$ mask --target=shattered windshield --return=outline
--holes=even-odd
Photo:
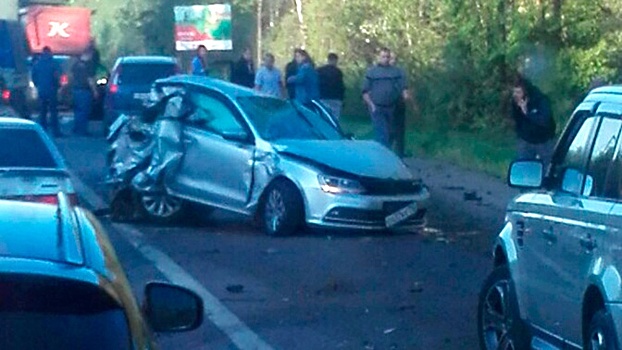
[[[338,140],[343,138],[339,131],[314,112],[298,104],[294,104],[289,101],[269,97],[257,96],[246,96],[236,98],[244,111],[249,117],[251,122],[262,138],[268,141],[283,139],[330,140]]]

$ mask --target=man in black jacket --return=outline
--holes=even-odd
[[[287,90],[288,98],[292,100],[296,99],[295,98],[295,83],[289,83],[287,82],[290,77],[298,75],[297,74],[298,68],[298,64],[295,59],[295,57],[286,65],[285,72],[285,83]]]
[[[255,76],[255,72],[254,65],[252,59],[252,52],[250,48],[246,48],[243,53],[242,57],[234,65],[232,71],[231,81],[236,84],[251,88],[254,88]]]
[[[555,122],[553,118],[549,100],[540,90],[524,78],[519,76],[513,84],[513,94],[511,109],[511,115],[515,122],[515,128],[518,138],[518,143],[517,150],[519,159],[541,159],[547,166],[551,160],[554,146],[554,140],[556,129]]]
[[[334,117],[339,120],[341,113],[345,92],[345,88],[342,71],[337,67],[338,61],[338,56],[334,53],[329,53],[327,59],[327,64],[317,69],[319,78],[320,92],[320,100],[328,107],[329,107]]]

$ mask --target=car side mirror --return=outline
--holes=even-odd
[[[146,285],[143,310],[148,321],[152,328],[156,332],[180,332],[193,330],[197,328],[202,324],[204,308],[202,299],[195,293],[185,288],[167,283],[155,282],[151,282]]]
[[[538,160],[531,160],[529,161],[514,161],[510,166],[508,177],[508,184],[512,187],[527,189],[532,188],[532,189],[541,187],[543,183],[544,173],[544,167],[542,162]]]

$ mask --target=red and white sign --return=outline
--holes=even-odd
[[[30,6],[26,16],[26,29],[27,37],[31,50],[36,53],[40,53],[45,46],[49,46],[54,54],[63,54],[67,55],[78,54],[84,51],[88,45],[91,38],[91,32],[90,19],[92,11],[86,8],[54,6]]]

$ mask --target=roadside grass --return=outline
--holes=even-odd
[[[483,131],[478,133],[462,131],[450,130],[432,126],[419,127],[415,125],[409,125],[406,132],[406,146],[407,154],[420,157],[444,160],[471,170],[481,171],[499,178],[505,178],[510,162],[515,154],[515,135],[509,131]],[[341,123],[345,132],[354,134],[358,139],[373,139],[373,130],[370,120],[363,117],[343,116]]]

